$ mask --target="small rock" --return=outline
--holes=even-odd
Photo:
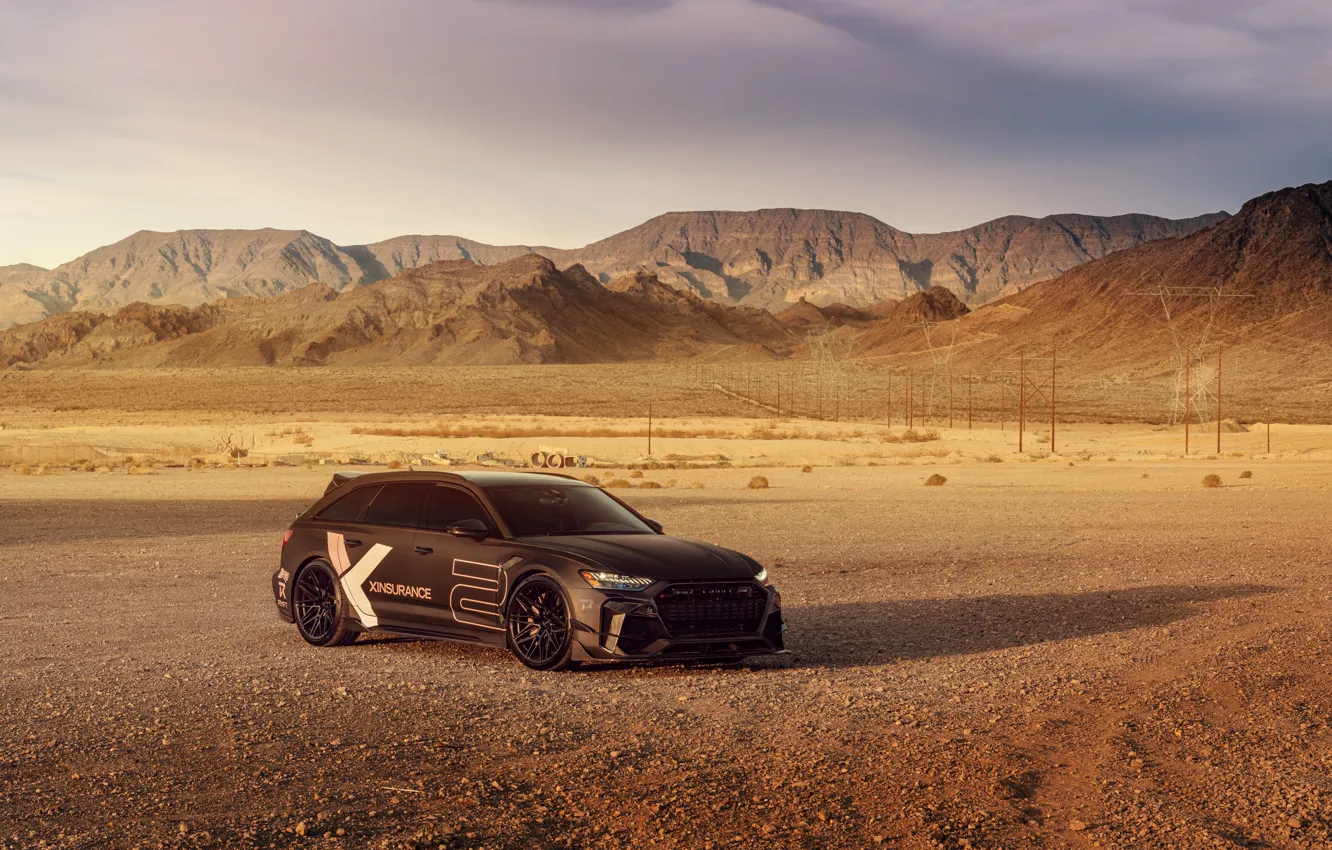
[[[300,836],[304,836],[306,834],[307,826],[305,821],[300,821],[297,825],[295,829],[296,834]]]
[[[179,824],[178,830],[181,835],[186,835],[189,831],[189,827],[184,821]]]
[[[1292,829],[1302,829],[1302,823],[1300,819],[1292,817],[1287,821],[1288,826]]]
[[[1087,826],[1083,821],[1076,819],[1069,822],[1069,829],[1076,832],[1085,830]]]

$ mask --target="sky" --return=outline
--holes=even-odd
[[[578,247],[670,210],[794,207],[854,210],[915,233],[956,230],[1007,214],[1142,212],[1177,217],[1239,207],[1246,199],[1284,186],[1332,180],[1332,2],[1318,0],[594,0],[0,0],[0,265],[27,262],[50,267],[139,230],[272,227],[309,230],[345,245],[405,234],[453,234],[492,243]]]

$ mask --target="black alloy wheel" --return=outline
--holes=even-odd
[[[349,644],[356,639],[357,633],[348,627],[342,611],[343,605],[342,595],[331,566],[321,561],[314,561],[299,572],[292,594],[292,608],[298,630],[303,639],[316,646],[336,646]]]
[[[523,580],[513,592],[508,606],[507,629],[510,649],[520,662],[530,668],[540,670],[556,670],[575,666],[571,659],[573,646],[569,605],[561,588],[546,576],[536,575]]]

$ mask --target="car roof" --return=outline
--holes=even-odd
[[[569,475],[553,472],[527,472],[484,470],[443,471],[439,470],[395,470],[383,472],[364,473],[356,472],[339,472],[333,477],[341,483],[354,480],[358,483],[381,482],[444,481],[463,482],[480,487],[553,484],[585,486],[591,486]]]

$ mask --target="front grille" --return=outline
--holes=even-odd
[[[767,603],[766,593],[754,582],[720,582],[716,583],[694,583],[673,585],[657,595],[656,600],[661,619],[672,637],[711,637],[729,635],[750,634],[757,631]]]

